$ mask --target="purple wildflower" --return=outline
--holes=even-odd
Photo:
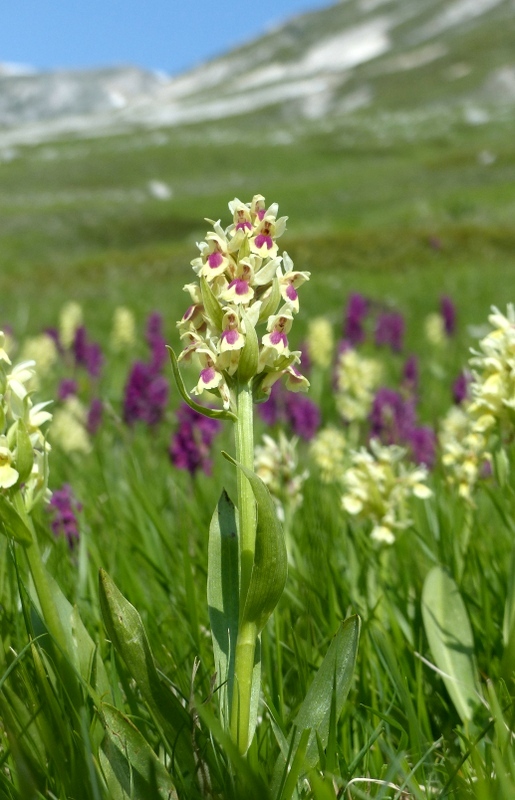
[[[276,382],[272,387],[269,399],[265,403],[258,405],[258,412],[264,422],[270,426],[281,423],[289,426],[294,434],[308,441],[313,438],[320,424],[320,411],[317,405],[310,399],[303,395],[287,391],[280,382]]]
[[[282,392],[282,384],[278,381],[272,385],[269,397],[265,402],[258,405],[258,414],[267,425],[272,426],[276,424],[280,421],[282,412],[282,404],[281,400]]]
[[[471,380],[471,376],[469,372],[465,370],[463,370],[454,381],[452,388],[453,401],[457,405],[461,404],[467,399],[469,387]]]
[[[88,411],[86,423],[86,428],[89,434],[93,436],[97,432],[102,420],[103,410],[103,404],[101,398],[94,398],[91,403]]]
[[[162,418],[167,401],[169,388],[168,383],[164,377],[156,374],[153,366],[138,361],[134,363],[125,387],[123,415],[124,421],[131,426],[138,421],[142,421],[151,426],[156,425]]]
[[[103,365],[103,355],[101,347],[98,343],[88,341],[87,332],[85,326],[79,326],[76,331],[72,347],[76,364],[85,367],[90,376],[95,378],[99,376]]]
[[[403,368],[402,385],[407,394],[413,397],[417,395],[419,380],[419,367],[417,355],[412,354],[406,361]]]
[[[68,378],[64,378],[60,383],[58,389],[58,396],[59,400],[63,401],[69,397],[77,394],[78,387],[77,383],[74,379]]]
[[[146,329],[146,339],[151,351],[151,364],[152,368],[156,374],[160,372],[168,359],[166,347],[166,341],[162,332],[163,321],[161,316],[158,312],[154,312],[148,317]]]
[[[173,435],[169,448],[169,455],[172,462],[177,468],[186,470],[193,476],[200,468],[208,475],[211,471],[210,448],[214,437],[219,432],[221,425],[219,421],[205,416],[191,408],[184,402],[177,411],[179,426]]]
[[[69,484],[64,484],[62,487],[54,492],[50,501],[49,510],[52,516],[51,527],[55,536],[65,536],[70,549],[73,549],[79,538],[79,528],[76,514],[82,509],[82,505],[75,497]]]
[[[349,297],[345,314],[343,331],[345,338],[349,341],[351,345],[356,345],[362,342],[365,338],[365,332],[363,327],[363,323],[369,309],[369,301],[362,295],[358,293],[352,293]]]
[[[430,469],[434,466],[436,455],[436,436],[434,430],[428,426],[419,426],[413,428],[409,434],[407,442],[409,446],[413,460],[418,464],[423,464]]]
[[[414,427],[415,419],[414,405],[412,400],[403,398],[401,394],[387,387],[381,387],[376,393],[369,417],[371,437],[380,439],[384,444],[403,444],[407,442],[410,434]]]
[[[384,313],[379,315],[376,325],[375,334],[375,342],[377,346],[389,346],[395,352],[399,352],[402,350],[405,325],[403,316],[399,313]]]
[[[320,425],[320,411],[317,405],[309,398],[304,395],[296,393],[287,393],[284,403],[285,407],[286,421],[290,426],[294,434],[307,441],[311,440],[315,436],[316,432]]]
[[[444,326],[446,334],[450,337],[455,333],[456,325],[456,312],[455,305],[449,296],[442,296],[440,302],[440,309],[442,317],[444,321]]]

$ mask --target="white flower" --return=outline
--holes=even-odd
[[[8,488],[12,486],[17,482],[19,475],[18,471],[12,467],[13,454],[8,446],[6,436],[2,435],[0,438],[0,488]]]
[[[310,453],[311,457],[320,471],[320,478],[323,483],[330,483],[342,480],[347,454],[347,442],[344,433],[340,430],[334,427],[327,427],[318,432],[318,433],[311,443],[310,448]]]
[[[469,413],[477,419],[476,429],[485,431],[498,421],[506,430],[512,430],[515,423],[515,310],[513,304],[507,306],[507,316],[504,315],[494,306],[488,320],[494,329],[479,342],[480,351],[474,351],[470,363],[473,368],[473,378],[470,388],[472,401],[469,407]]]
[[[80,453],[87,454],[91,452],[91,443],[86,428],[87,411],[76,396],[70,396],[64,402],[63,407],[57,409],[54,415],[51,431],[51,442],[58,446],[64,451],[68,453]]]
[[[395,445],[383,446],[376,440],[370,440],[370,450],[362,448],[358,451],[351,452],[351,464],[343,476],[344,494],[342,498],[342,506],[346,512],[372,522],[371,536],[376,541],[391,544],[395,538],[395,531],[408,527],[411,523],[408,512],[408,502],[411,496],[426,499],[433,494],[426,484],[428,470],[423,466],[414,467],[405,461],[406,451]]]
[[[335,371],[336,383],[336,393],[335,397],[337,409],[343,418],[349,422],[364,420],[369,414],[372,404],[374,391],[380,383],[382,372],[382,365],[376,360],[360,356],[353,348],[348,348],[341,352],[338,358]]]
[[[112,348],[115,352],[119,352],[129,348],[135,344],[136,340],[136,325],[133,312],[129,308],[121,306],[115,309],[113,317],[113,325],[111,335],[111,344]]]
[[[60,342],[64,348],[69,348],[73,344],[76,331],[82,324],[83,320],[83,314],[81,306],[76,302],[70,300],[62,309],[60,315],[60,325],[59,330]]]
[[[324,317],[316,317],[309,322],[307,336],[307,347],[309,357],[313,364],[323,369],[327,369],[331,364],[334,348],[334,339],[333,330],[330,322]]]
[[[275,502],[279,518],[284,522],[285,514],[285,506],[291,512],[299,508],[303,501],[302,487],[309,474],[307,470],[298,473],[297,436],[289,440],[281,430],[277,443],[272,437],[265,434],[262,438],[262,444],[255,447],[254,465],[256,474],[260,477],[267,486]]]

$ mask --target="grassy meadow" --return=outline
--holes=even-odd
[[[0,329],[10,334],[6,350],[14,364],[30,352],[30,342],[48,328],[59,328],[66,303],[79,303],[88,340],[100,343],[105,358],[101,371],[92,376],[69,343],[46,370],[39,369],[32,402],[50,401],[48,487],[54,494],[70,486],[74,520],[70,542],[56,524],[60,509],[41,502],[20,506],[24,483],[1,482],[2,468],[12,463],[19,473],[24,443],[18,424],[16,441],[0,430],[0,710],[0,797],[12,800],[116,800],[158,798],[254,798],[258,800],[382,798],[510,800],[515,794],[515,546],[514,422],[511,409],[484,434],[483,459],[463,493],[444,462],[441,440],[423,482],[432,492],[425,498],[406,493],[392,545],[370,537],[378,518],[341,504],[353,455],[370,442],[370,415],[350,423],[341,412],[337,349],[350,296],[358,292],[370,302],[358,356],[382,364],[381,385],[402,393],[406,358],[418,358],[417,423],[437,433],[453,402],[452,385],[489,329],[489,308],[515,302],[515,153],[509,112],[482,125],[467,125],[458,114],[403,117],[357,114],[337,126],[292,128],[287,120],[248,120],[234,133],[229,120],[205,126],[19,146],[0,165]],[[311,279],[299,288],[300,310],[289,335],[290,347],[304,350],[313,318],[328,320],[334,341],[331,359],[323,364],[312,354],[310,399],[319,409],[318,431],[335,429],[344,439],[342,462],[327,479],[310,443],[300,435],[292,462],[277,476],[290,566],[285,589],[261,634],[261,686],[254,739],[243,756],[227,730],[214,660],[207,598],[209,528],[223,488],[235,502],[239,491],[235,468],[220,453],[234,454],[232,423],[224,420],[209,447],[210,469],[187,472],[168,453],[182,403],[168,361],[159,368],[170,394],[156,422],[128,421],[124,399],[133,362],[149,362],[148,316],[161,314],[165,342],[180,351],[177,323],[190,303],[181,287],[195,279],[190,266],[211,219],[232,222],[226,204],[236,196],[246,203],[258,191],[290,218],[279,245]],[[83,413],[94,398],[103,401],[103,418],[94,432],[85,433],[85,416],[78,419],[86,442],[74,448],[71,433],[51,434],[67,404],[60,394],[64,380],[72,381]],[[406,328],[400,349],[374,343],[374,326],[382,313],[402,314]],[[121,305],[133,312],[136,341],[117,348],[112,341],[113,314]],[[431,336],[427,317],[438,315],[443,295],[456,307],[456,331]],[[296,432],[287,417],[268,425],[256,409],[254,441]],[[172,190],[167,199],[153,197],[148,182],[161,181]],[[394,484],[416,467],[408,448]],[[198,367],[183,368],[188,391],[198,381]],[[289,479],[306,471],[293,502]],[[2,402],[15,390],[0,383]],[[332,459],[335,436],[324,445]]]

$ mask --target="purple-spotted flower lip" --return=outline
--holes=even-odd
[[[208,255],[207,262],[210,268],[215,269],[221,266],[223,262],[224,258],[222,253],[216,250]]]
[[[228,329],[223,331],[221,335],[221,339],[226,341],[228,344],[233,345],[239,340],[240,335],[237,329]]]
[[[252,230],[252,225],[250,221],[246,220],[242,221],[240,221],[236,223],[235,228],[236,232],[238,230]]]
[[[261,233],[256,236],[255,241],[255,246],[260,249],[266,245],[269,250],[273,248],[273,241],[272,236]]]
[[[236,295],[241,296],[248,294],[250,290],[249,283],[245,280],[241,278],[237,278],[231,281],[228,286],[228,290],[234,287]]]
[[[213,366],[209,366],[201,370],[200,375],[200,380],[207,385],[215,379],[216,375],[216,370]]]
[[[288,347],[288,341],[287,337],[285,333],[281,331],[275,330],[270,333],[269,338],[270,343],[275,346],[279,345],[281,343],[286,347]]]
[[[293,284],[291,283],[287,285],[286,292],[285,292],[288,299],[293,302],[298,299],[298,294]]]

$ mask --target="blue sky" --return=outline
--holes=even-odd
[[[228,0],[186,0],[182,2],[175,0],[4,0],[0,10],[0,62],[13,62],[31,65],[37,69],[78,68],[127,63],[176,74],[261,34],[270,26],[294,15],[330,5],[332,0],[277,0],[269,4]]]

